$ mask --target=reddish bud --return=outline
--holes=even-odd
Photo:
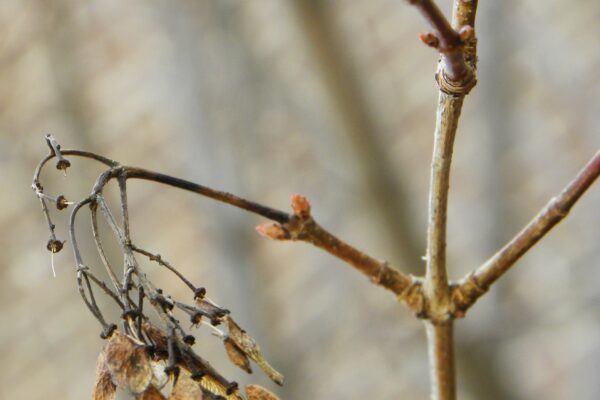
[[[291,195],[291,206],[294,213],[296,215],[303,218],[309,218],[310,214],[311,207],[309,202],[306,197],[298,194]]]
[[[460,38],[463,42],[467,42],[468,41],[474,37],[474,29],[473,27],[469,25],[464,25],[466,26],[461,27],[459,31],[459,34]]]
[[[150,359],[144,347],[135,343],[128,337],[116,331],[113,334],[104,349],[106,362],[106,366],[112,378],[112,382],[118,387],[134,394],[141,394],[146,391],[150,384],[153,376],[153,372],[150,365]]]
[[[259,225],[255,228],[258,233],[262,235],[270,238],[276,240],[284,240],[289,238],[289,234],[280,224],[274,223],[264,223]]]
[[[424,32],[426,33],[422,33],[419,35],[419,39],[425,44],[430,47],[434,48],[438,48],[439,46],[439,40],[437,36],[434,32]]]

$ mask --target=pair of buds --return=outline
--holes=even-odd
[[[419,38],[422,42],[428,46],[439,50],[443,52],[450,50],[450,48],[444,48],[440,47],[440,38],[436,32],[427,32],[419,34]],[[463,45],[472,39],[475,35],[474,28],[468,25],[464,25],[458,32],[458,38],[460,41],[457,45]]]

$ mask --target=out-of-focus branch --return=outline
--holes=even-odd
[[[389,240],[389,246],[394,252],[394,258],[406,265],[404,272],[420,275],[424,272],[420,262],[425,247],[420,237],[420,233],[406,195],[406,182],[402,181],[391,166],[391,162],[380,139],[384,137],[378,124],[376,116],[371,109],[359,76],[354,69],[348,51],[348,45],[335,27],[334,12],[330,12],[330,5],[326,2],[307,0],[294,0],[297,19],[321,75],[324,87],[329,95],[344,134],[353,148],[369,199],[375,205],[371,209],[379,214],[380,224],[385,230],[383,236]]]
[[[453,290],[454,303],[461,316],[480,297],[488,290],[490,286],[512,267],[515,262],[566,216],[575,203],[600,175],[600,152],[599,150],[559,195],[553,197],[528,225],[519,232],[514,238],[482,265],[474,271],[463,278]]]

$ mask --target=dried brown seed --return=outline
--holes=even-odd
[[[103,349],[98,356],[96,372],[96,379],[92,395],[92,400],[114,400],[116,393],[116,388],[112,380],[110,372],[106,363],[105,350]]]
[[[306,218],[310,217],[311,206],[309,202],[306,197],[298,194],[294,194],[291,198],[291,206],[294,214],[302,218]]]
[[[146,390],[145,392],[140,395],[137,399],[138,400],[165,400],[165,398],[162,394],[157,388],[152,385],[150,385]]]
[[[106,355],[106,363],[111,374],[113,381],[118,387],[135,394],[141,394],[147,389],[153,377],[153,373],[150,364],[150,359],[144,346],[136,344],[129,338],[119,332],[115,332],[110,339],[105,349]]]
[[[194,400],[203,399],[202,390],[199,384],[191,378],[190,372],[186,368],[181,368],[179,376],[170,396],[169,395],[169,400]]]
[[[280,400],[279,397],[274,394],[261,386],[254,384],[246,386],[246,393],[249,400]]]
[[[248,373],[252,373],[249,359],[246,355],[235,343],[232,339],[228,337],[223,342],[228,356],[232,363]]]
[[[165,352],[167,351],[168,344],[166,335],[158,328],[146,321],[143,321],[143,329],[148,337],[154,344],[158,353]]]
[[[151,361],[150,363],[153,373],[153,378],[151,382],[152,386],[157,387],[155,388],[161,389],[167,384],[169,380],[169,376],[165,370],[167,364],[162,359],[158,361]]]
[[[235,323],[231,317],[227,317],[229,336],[241,351],[242,351],[260,367],[269,377],[272,380],[279,385],[283,385],[284,378],[282,374],[275,370],[266,360],[262,354],[258,345],[248,334]]]

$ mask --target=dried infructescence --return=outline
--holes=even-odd
[[[236,382],[228,380],[192,349],[196,339],[183,329],[178,318],[185,314],[194,326],[208,326],[223,342],[230,360],[247,373],[251,373],[250,360],[254,361],[276,384],[283,385],[283,377],[264,358],[257,344],[232,318],[229,311],[217,305],[206,296],[206,289],[194,285],[161,256],[147,251],[132,243],[130,236],[126,183],[132,170],[102,156],[77,150],[62,150],[54,138],[48,134],[46,139],[51,151],[39,164],[33,179],[33,189],[39,199],[50,230],[50,237],[47,247],[51,253],[59,252],[65,243],[57,239],[47,203],[54,202],[61,211],[74,203],[69,220],[70,243],[74,251],[78,289],[86,306],[103,327],[101,337],[107,340],[98,358],[95,384],[92,399],[97,400],[115,399],[117,389],[143,400],[166,399],[176,400],[199,399],[243,399]],[[42,168],[50,159],[57,158],[56,168],[65,172],[71,164],[64,156],[76,156],[96,160],[110,168],[98,178],[90,195],[75,203],[68,202],[63,195],[53,197],[45,193],[39,179]],[[75,228],[75,219],[84,205],[90,208],[92,231],[97,250],[111,282],[105,282],[98,278],[91,267],[85,263],[79,250]],[[144,272],[138,255],[169,270],[191,290],[191,303],[178,301],[162,291]],[[98,229],[98,215],[106,221],[119,244],[124,257],[122,274],[117,274],[105,253]],[[98,288],[112,299],[121,310],[121,320],[119,326],[106,320],[98,305],[94,288]],[[120,193],[122,225],[118,224],[103,195],[103,189],[112,178],[117,180]],[[277,399],[264,388],[254,387],[247,390],[248,399]],[[152,316],[157,322],[151,319],[148,310],[155,311]]]

